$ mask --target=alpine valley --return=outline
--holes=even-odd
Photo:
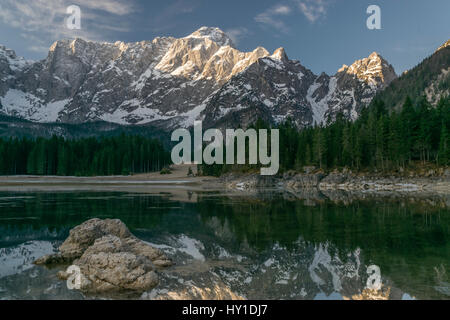
[[[203,127],[247,127],[260,118],[269,123],[276,124],[290,118],[300,128],[333,121],[340,112],[348,119],[356,119],[364,106],[368,105],[376,95],[388,87],[394,81],[398,86],[404,76],[398,78],[392,66],[381,56],[375,52],[349,66],[345,65],[333,75],[322,74],[316,75],[298,61],[290,60],[282,47],[271,53],[260,46],[251,52],[242,52],[235,48],[232,40],[218,28],[203,27],[184,38],[160,37],[153,40],[134,43],[105,43],[85,41],[81,39],[56,41],[50,48],[46,59],[35,62],[18,57],[13,50],[0,45],[0,135],[18,136],[23,135],[52,135],[77,136],[112,132],[126,128],[130,130],[150,129],[167,132],[180,127],[191,127],[195,120],[203,120]],[[448,42],[438,50],[447,57],[443,66],[439,66],[424,90],[428,93],[432,91],[433,100],[440,94],[438,82],[448,78]]]

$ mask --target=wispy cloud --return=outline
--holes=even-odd
[[[256,22],[260,23],[266,26],[269,26],[277,30],[285,33],[289,33],[289,28],[284,19],[295,12],[303,14],[311,23],[315,23],[318,20],[326,15],[330,0],[289,0],[291,1],[276,5],[259,14],[254,18]]]
[[[81,8],[82,30],[70,30],[65,25],[65,18],[68,16],[66,12],[67,7],[75,3],[69,0],[1,0],[0,9],[0,21],[10,26],[19,30],[22,37],[26,38],[30,43],[30,50],[37,51],[44,51],[49,42],[65,38],[81,37],[90,40],[104,40],[108,33],[128,31],[128,28],[122,24],[119,18],[132,13],[137,9],[132,1],[107,0],[77,0],[76,4]]]
[[[105,0],[98,0],[94,1],[90,0],[77,0],[76,3],[81,7],[87,8],[89,9],[98,10],[106,12],[117,15],[126,15],[131,13],[135,11],[135,7],[132,1]]]
[[[236,27],[238,28],[233,28],[225,30],[224,32],[232,39],[233,43],[237,45],[242,39],[247,37],[252,34],[251,33],[247,28],[243,27]]]
[[[324,0],[295,0],[299,9],[308,20],[312,23],[316,22],[318,19],[326,15],[327,11],[328,1]]]
[[[281,18],[290,14],[292,10],[290,6],[284,5],[278,5],[273,7],[272,7],[263,12],[259,14],[254,18],[256,22],[272,27],[280,31],[284,32],[288,32],[289,28],[287,27],[285,23]]]

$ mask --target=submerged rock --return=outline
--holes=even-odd
[[[125,290],[144,291],[155,287],[158,283],[158,277],[155,271],[158,268],[170,266],[172,262],[161,250],[154,248],[133,235],[122,221],[108,219],[104,220],[92,219],[72,229],[69,236],[59,248],[59,253],[42,257],[35,261],[36,265],[71,264],[79,268],[81,274],[77,289],[85,292],[94,293]],[[57,276],[66,281],[72,275],[66,272],[61,272]]]

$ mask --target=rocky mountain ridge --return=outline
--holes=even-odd
[[[298,61],[290,60],[282,47],[271,54],[261,46],[250,52],[242,52],[236,49],[232,41],[224,32],[217,28],[203,27],[186,37],[179,39],[168,37],[134,43],[107,43],[91,42],[80,39],[58,41],[53,44],[46,59],[35,62],[30,62],[16,56],[14,52],[4,47],[0,47],[0,113],[40,123],[66,123],[77,124],[89,122],[102,121],[125,125],[150,124],[166,129],[191,126],[195,120],[203,120],[206,127],[227,125],[246,127],[259,117],[271,123],[278,123],[290,117],[300,127],[332,121],[340,112],[350,119],[356,119],[361,109],[370,102],[377,92],[385,87],[396,77],[393,67],[376,53],[349,66],[345,66],[332,76],[323,73],[317,76]]]

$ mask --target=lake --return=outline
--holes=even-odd
[[[353,197],[345,194],[333,197],[317,193],[299,198],[274,190],[263,191],[250,194],[178,190],[174,192],[169,188],[157,191],[137,192],[124,186],[121,191],[5,192],[0,192],[0,299],[70,299],[125,298],[118,296],[87,296],[67,288],[66,283],[57,279],[56,275],[63,267],[51,269],[35,266],[31,263],[40,256],[54,252],[68,235],[70,229],[93,217],[121,219],[136,236],[163,250],[176,263],[173,267],[160,272],[160,283],[156,288],[143,294],[124,297],[132,299],[225,299],[236,298],[259,299],[361,299],[375,294],[392,299],[450,299],[450,213],[448,197],[374,196]],[[378,278],[381,288],[378,292],[370,290]]]

